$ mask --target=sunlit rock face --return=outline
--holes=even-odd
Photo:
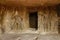
[[[6,33],[11,31],[22,30],[22,22],[23,20],[18,13],[17,10],[13,9],[8,9],[10,8],[6,9],[8,8],[1,8],[1,12],[0,10],[2,16],[1,17],[1,30],[2,32],[6,32]]]
[[[42,11],[44,10],[39,11],[39,16],[38,14],[39,19],[39,23],[38,21],[39,25],[40,28],[39,28],[42,33],[42,34],[51,33],[49,32],[53,33],[59,31],[57,29],[58,27],[57,20],[58,22],[57,17],[57,12],[54,10],[52,9],[48,10],[49,9],[46,10]]]
[[[58,17],[57,12],[55,6],[54,8],[52,7],[39,7],[38,9],[36,8],[35,8],[31,9],[33,8],[29,9],[25,7],[20,8],[14,7],[9,7],[1,6],[0,11],[0,33],[4,34],[5,33],[18,33],[16,34],[25,33],[31,33],[44,34],[54,34],[58,33]],[[31,28],[30,26],[29,19],[30,21],[29,16],[29,12],[34,12],[36,11],[37,13],[38,18],[37,23],[38,24],[37,27],[38,27],[36,31],[36,28]],[[33,19],[32,21],[34,21]],[[32,10],[33,11],[31,11],[31,10]],[[31,23],[32,23],[32,22],[31,21]]]
[[[28,27],[28,23],[29,25],[28,21],[27,17],[28,18],[27,16],[29,16],[25,14],[27,13],[25,9],[23,7],[23,11],[22,9],[20,10],[19,8],[19,10],[15,8],[2,7],[0,9],[0,32],[3,33],[15,33],[13,32],[18,33],[19,31],[19,33],[26,30]]]
[[[59,3],[60,3],[60,1],[58,2],[58,0],[54,1],[54,2],[51,2],[52,0],[50,1],[48,0],[45,1],[44,0],[41,0],[41,1],[40,0],[38,1],[38,0],[37,1],[33,0],[33,3],[32,0],[26,2],[26,0],[21,0],[19,1],[19,0],[16,1],[16,0],[11,0],[11,1],[8,0],[4,2],[4,1],[1,1],[0,3],[2,3],[0,4],[0,40],[60,40],[60,36],[59,33],[60,33],[60,4]],[[48,3],[50,3],[51,2],[51,4],[49,6]],[[56,5],[53,5],[54,4],[56,3]],[[22,4],[19,3],[21,2]],[[8,3],[9,1],[10,3]],[[56,3],[57,1],[58,3]],[[59,4],[58,6],[57,4]],[[49,1],[49,2],[46,1]],[[1,4],[3,4],[1,5]],[[11,4],[9,5],[9,4]],[[29,4],[31,4],[29,5]],[[37,4],[35,5],[35,4]],[[21,5],[23,5],[21,6]],[[15,2],[14,2],[15,1]],[[41,1],[42,1],[42,2]],[[17,2],[17,3],[16,3]],[[41,2],[41,3],[40,2]],[[47,2],[47,3],[46,2]],[[5,4],[4,4],[5,3]],[[40,3],[40,4],[39,4]],[[46,3],[46,4],[45,3]],[[14,5],[13,4],[14,4]],[[18,5],[17,5],[18,4]],[[51,5],[52,4],[52,5]],[[13,6],[12,5],[13,5]],[[53,6],[52,5],[53,5]],[[57,6],[57,7],[56,6]]]
[[[14,31],[13,30],[15,31],[18,30],[21,30],[22,28],[22,19],[19,15],[17,11],[13,12],[14,11],[10,12],[10,10],[6,10],[8,11],[4,11],[7,13],[4,15],[3,23],[3,27],[5,27],[5,32]],[[7,30],[8,30],[9,31],[7,31]],[[20,29],[20,28],[21,28],[21,29]]]

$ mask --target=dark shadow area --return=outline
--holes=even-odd
[[[56,8],[58,19],[58,32],[60,35],[60,4],[56,6]]]
[[[38,28],[38,17],[37,12],[29,12],[29,20],[30,28],[33,28],[37,30]]]

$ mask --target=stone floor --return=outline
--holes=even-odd
[[[4,34],[0,35],[0,40],[60,40],[60,35],[56,34],[43,35],[37,34]]]

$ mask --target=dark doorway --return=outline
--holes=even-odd
[[[60,5],[59,3],[56,7],[57,14],[58,18],[58,32],[60,35]]]
[[[38,17],[37,12],[29,12],[29,20],[30,28],[33,28],[37,30],[38,28]]]

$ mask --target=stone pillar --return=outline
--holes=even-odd
[[[43,17],[44,27],[44,32],[48,32],[49,30],[49,25],[50,27],[49,21],[50,23],[49,16],[49,10],[47,9],[45,10],[44,11]]]
[[[26,31],[29,27],[29,16],[27,11],[26,8],[24,8],[22,13],[20,13],[24,15],[22,15],[23,19],[23,31]]]
[[[41,33],[45,32],[44,31],[44,15],[43,17],[44,12],[45,11],[42,10],[38,11],[38,31]]]
[[[51,18],[51,32],[54,33],[58,33],[58,21],[57,12],[55,10],[51,10],[50,16]]]
[[[10,31],[11,29],[11,18],[10,11],[6,9],[4,12],[3,21],[3,25],[2,26],[4,29],[6,33]]]

